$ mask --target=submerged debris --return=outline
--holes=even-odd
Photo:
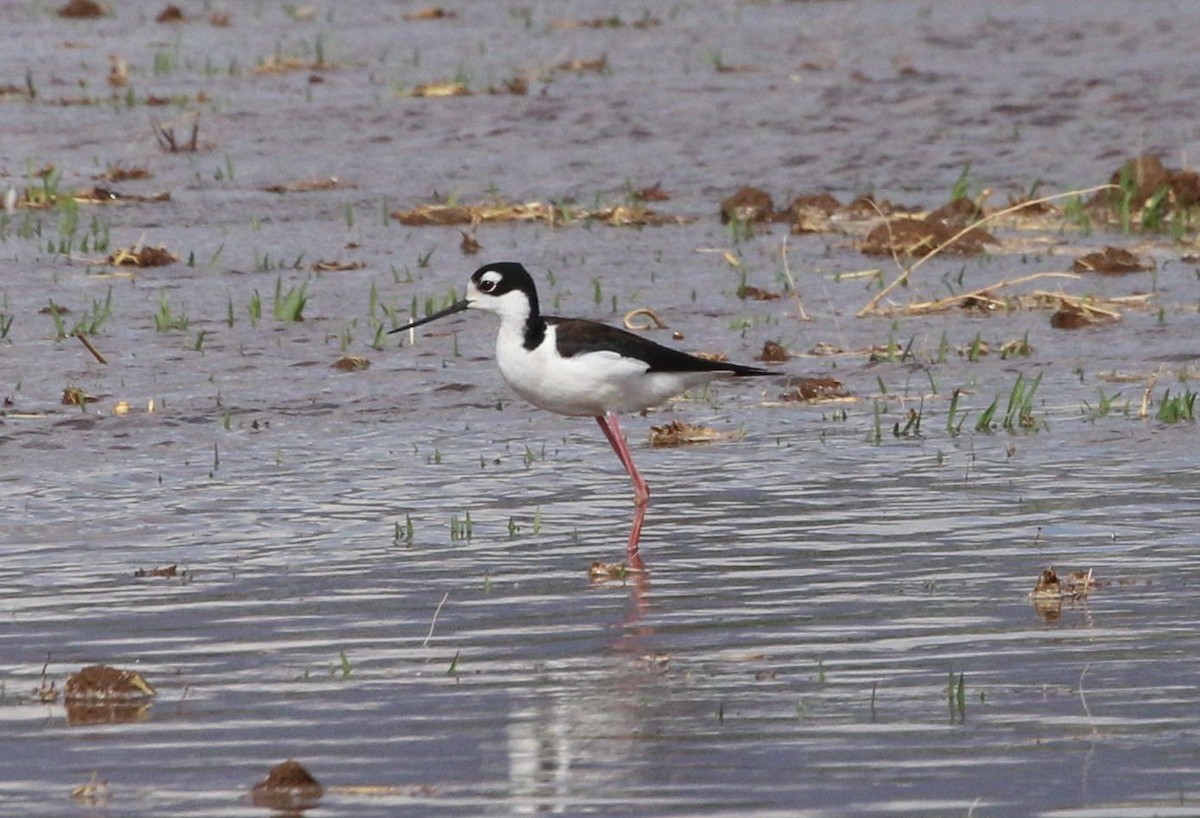
[[[402,19],[409,21],[421,21],[430,20],[453,19],[457,18],[457,12],[447,10],[438,6],[433,6],[406,13],[402,15]]]
[[[68,405],[81,406],[87,403],[92,403],[98,401],[98,398],[86,393],[82,388],[75,386],[69,386],[64,389],[61,400],[62,405]]]
[[[606,71],[608,67],[607,56],[603,55],[595,59],[587,59],[577,58],[566,61],[557,66],[557,70],[564,72],[572,72],[576,73],[593,72],[601,73]]]
[[[177,139],[174,122],[163,124],[152,117],[151,122],[156,140],[161,149],[170,153],[185,152],[196,152],[201,148],[198,141],[199,125],[199,114],[191,116],[190,129],[190,136],[185,140]],[[180,121],[181,127],[184,122]]]
[[[341,272],[361,269],[365,267],[365,262],[359,261],[333,261],[319,260],[310,265],[310,269],[315,272]]]
[[[447,97],[468,96],[472,94],[465,82],[443,82],[441,83],[429,83],[419,84],[406,91],[397,92],[399,96],[416,97]]]
[[[316,60],[307,60],[292,56],[287,56],[277,53],[271,53],[252,69],[255,74],[281,74],[299,71],[307,71],[314,72],[314,77],[310,77],[310,82],[321,82],[318,72],[328,71],[336,67],[319,56]]]
[[[608,563],[596,561],[590,565],[588,572],[589,578],[592,582],[621,581],[626,579],[631,570],[625,563]]]
[[[114,251],[107,258],[108,263],[120,266],[154,267],[168,265],[178,261],[178,257],[161,245],[157,247],[143,246],[137,246],[127,249],[120,248]]]
[[[657,182],[650,186],[631,191],[629,195],[632,200],[641,202],[660,201],[667,201],[671,198],[670,194],[661,187],[661,182]]]
[[[613,226],[655,226],[667,224],[680,224],[694,220],[688,217],[660,215],[653,210],[640,205],[621,205],[609,208],[585,209],[534,201],[526,203],[483,203],[471,205],[428,205],[393,212],[391,216],[407,226],[443,226],[474,225],[485,222],[543,222],[555,226],[575,221],[591,220],[604,222]]]
[[[561,219],[558,208],[538,202],[525,204],[426,205],[406,210],[397,210],[390,216],[406,226],[430,226],[467,225],[487,221],[531,221],[544,220],[553,224]]]
[[[1032,604],[1038,615],[1049,623],[1060,619],[1064,602],[1070,603],[1086,599],[1091,590],[1101,587],[1101,583],[1094,578],[1092,569],[1074,572],[1060,577],[1051,566],[1043,570],[1029,595]]]
[[[110,167],[103,173],[95,176],[93,178],[111,182],[120,182],[124,181],[146,179],[153,175],[147,168],[139,166],[126,166],[118,164]]]
[[[508,94],[522,96],[528,94],[528,80],[521,76],[515,76],[506,80],[499,86],[489,86],[487,92],[492,95]]]
[[[97,772],[93,771],[90,779],[87,783],[74,787],[71,792],[71,799],[83,805],[93,808],[104,807],[108,805],[110,798],[110,790],[106,779],[100,779]]]
[[[720,440],[738,439],[745,434],[740,430],[720,432],[708,427],[693,425],[679,420],[675,420],[663,426],[652,426],[650,432],[650,445],[658,447],[670,447],[698,443],[705,443]]]
[[[164,192],[147,195],[138,195],[122,193],[113,189],[95,186],[78,190],[71,194],[73,199],[77,202],[85,204],[107,204],[120,202],[149,203],[170,201],[171,197],[170,192]]]
[[[1033,354],[1033,348],[1026,337],[1011,340],[1002,344],[1000,351],[1000,358],[1004,360],[1015,357],[1026,357]]]
[[[1087,596],[1091,590],[1102,587],[1103,583],[1094,578],[1093,569],[1073,572],[1061,577],[1051,566],[1043,570],[1030,594],[1034,598],[1073,599],[1081,599]]]
[[[554,30],[567,30],[579,28],[621,28],[627,25],[636,29],[644,29],[661,24],[661,19],[652,16],[646,11],[641,17],[627,24],[617,14],[607,17],[601,17],[586,19],[568,19],[552,20],[549,27]]]
[[[853,400],[853,396],[846,390],[841,382],[829,377],[816,377],[794,380],[788,383],[788,390],[780,396],[783,401],[802,401],[810,403]]]
[[[290,183],[270,185],[261,188],[263,191],[282,194],[284,193],[322,191],[346,189],[354,189],[355,185],[341,181],[336,177],[331,176],[302,180]]]
[[[462,237],[460,244],[460,250],[465,255],[475,255],[482,249],[482,245],[477,239],[474,230],[470,231],[460,230]]]
[[[168,566],[159,566],[149,569],[140,568],[135,570],[134,574],[134,578],[159,577],[172,578],[178,575],[177,565],[173,564]]]
[[[78,338],[83,345],[99,364],[107,364],[108,362],[105,357],[87,337],[83,331],[77,329],[73,334]]]

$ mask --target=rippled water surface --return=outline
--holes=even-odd
[[[748,182],[785,197],[825,189],[845,198],[868,190],[911,206],[939,206],[967,163],[978,187],[1057,190],[1103,183],[1127,156],[1151,150],[1178,167],[1195,151],[1199,8],[1181,3],[652,2],[447,4],[453,19],[405,21],[415,3],[246,4],[216,27],[199,4],[176,27],[153,22],[161,7],[133,1],[100,21],[62,21],[47,3],[0,3],[0,22],[22,45],[4,56],[0,185],[23,189],[48,164],[76,189],[113,164],[146,166],[153,177],[119,184],[124,193],[170,192],[170,201],[79,207],[79,222],[120,246],[166,244],[181,260],[165,268],[114,268],[88,246],[57,252],[68,208],[9,213],[0,244],[0,383],[7,398],[0,421],[0,812],[7,815],[269,815],[248,794],[280,760],[298,758],[326,787],[312,816],[561,814],[1018,816],[1193,815],[1200,809],[1200,569],[1196,425],[1137,417],[1143,397],[1194,388],[1200,345],[1195,237],[1046,234],[982,258],[931,260],[895,304],[1036,272],[1066,271],[1078,250],[1116,242],[1154,260],[1155,273],[1045,283],[1079,295],[1152,295],[1111,326],[1073,332],[1050,329],[1046,310],[855,319],[878,280],[837,274],[891,266],[838,233],[790,236],[786,258],[810,320],[798,320],[795,300],[738,300],[738,283],[782,289],[784,225],[735,242],[716,214],[720,200]],[[536,412],[509,394],[491,359],[494,323],[472,314],[372,348],[376,330],[457,288],[476,265],[504,257],[528,264],[548,310],[617,322],[632,307],[651,306],[684,336],[670,343],[748,362],[772,339],[798,353],[775,377],[694,394],[623,426],[653,494],[641,542],[649,573],[593,584],[587,566],[621,559],[633,514],[630,486],[594,422]],[[480,255],[463,256],[458,228],[404,228],[385,214],[442,196],[611,202],[658,181],[672,196],[655,209],[695,221],[639,230],[596,225],[479,225]],[[142,706],[87,717],[56,696],[69,674],[94,663],[139,671],[158,691]],[[1030,430],[974,430],[993,398],[1002,415],[1017,376],[1041,377]],[[1086,598],[1035,608],[1028,595],[1045,567],[1092,572],[1098,584]],[[66,330],[112,291],[111,316],[93,337],[104,365],[39,311],[51,301],[70,307]],[[743,436],[670,450],[647,445],[648,428],[675,418]],[[853,400],[811,405],[780,400],[789,376],[837,377]],[[200,111],[200,151],[164,153],[150,126]],[[272,294],[308,283],[304,322],[274,321]],[[406,98],[404,89],[459,77],[479,93],[456,99]],[[263,187],[334,175],[347,187],[279,196]],[[515,75],[531,78],[527,95],[481,93]],[[254,71],[274,56],[300,58],[305,71]],[[127,63],[128,86],[107,85],[110,53]],[[96,397],[84,410],[61,403],[68,385]],[[330,367],[345,352],[371,360],[363,372]],[[1033,353],[1002,360],[999,346],[1023,337]],[[316,260],[362,262],[353,270],[312,272]],[[165,303],[187,326],[156,330]],[[620,26],[562,27],[615,13]],[[603,72],[556,68],[603,56]],[[134,575],[175,564],[175,577]],[[889,343],[911,354],[868,355]],[[843,354],[805,354],[821,342]]]

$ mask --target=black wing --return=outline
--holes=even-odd
[[[760,368],[704,359],[664,346],[624,329],[588,320],[543,316],[545,321],[556,328],[557,351],[566,358],[590,352],[609,351],[646,361],[649,365],[648,372],[728,372],[738,376],[769,375],[769,371]]]

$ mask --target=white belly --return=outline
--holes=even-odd
[[[590,352],[563,359],[550,352],[554,349],[552,327],[544,343],[532,351],[524,349],[518,338],[506,338],[503,332],[497,340],[496,353],[498,366],[504,378],[516,393],[534,405],[555,413],[571,416],[600,416],[607,412],[630,413],[657,405],[688,389],[708,382],[725,374],[718,372],[670,373],[647,373],[647,365],[639,360],[623,357],[614,352]]]

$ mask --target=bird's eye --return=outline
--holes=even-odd
[[[484,293],[492,293],[496,288],[500,279],[499,275],[494,273],[489,273],[481,278],[477,286],[480,291]]]

